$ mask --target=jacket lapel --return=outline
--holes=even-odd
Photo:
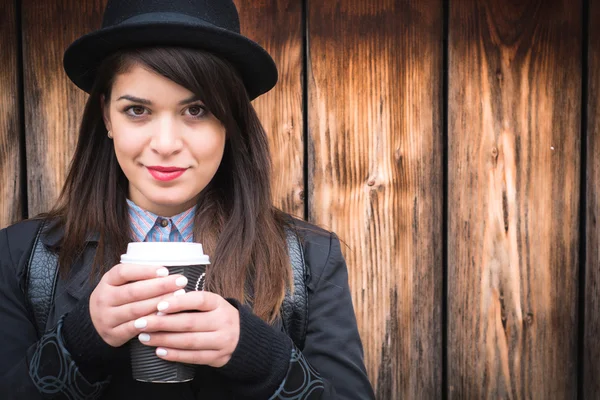
[[[91,272],[96,250],[99,235],[95,234],[90,234],[86,240],[85,249],[72,266],[67,279],[59,278],[56,286],[54,306],[50,311],[48,318],[48,323],[52,326],[57,323],[59,318],[74,307],[80,299],[89,296],[97,284],[99,279],[92,279]],[[48,229],[43,233],[40,239],[44,245],[53,251],[57,252],[64,234],[64,230],[55,223],[49,225]]]
[[[78,259],[73,266],[71,276],[66,283],[66,291],[76,300],[89,296],[99,281],[91,278],[92,267],[96,251],[96,243],[88,242],[82,256],[78,258]]]

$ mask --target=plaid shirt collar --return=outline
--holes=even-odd
[[[193,242],[193,231],[196,206],[193,207],[179,214],[169,218],[159,216],[148,211],[144,210],[127,198],[129,218],[132,237],[134,241],[144,242],[145,241],[176,241]]]

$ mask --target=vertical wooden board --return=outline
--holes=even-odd
[[[271,54],[277,65],[279,73],[279,81],[274,89],[254,101],[254,106],[269,136],[273,165],[273,196],[276,205],[286,212],[304,218],[304,154],[303,133],[304,129],[302,103],[303,96],[302,77],[303,53],[302,12],[302,2],[297,0],[234,0],[240,16],[241,32],[261,45]]]
[[[600,327],[600,227],[598,223],[600,207],[600,155],[600,27],[598,23],[600,19],[600,0],[590,0],[589,18],[588,79],[587,130],[588,134],[587,151],[587,167],[586,178],[587,182],[586,245],[585,308],[583,367],[583,399],[600,399],[600,341],[599,337]]]
[[[64,71],[62,64],[64,51],[76,38],[92,30],[100,27],[106,0],[77,1],[73,0],[39,1],[35,0],[22,0],[24,63],[25,116],[28,194],[29,211],[30,217],[45,211],[53,205],[66,177],[66,172],[75,147],[80,122],[87,95],[70,82]]]
[[[0,1],[0,229],[22,218],[21,187],[20,182],[21,176],[20,131],[20,101],[18,83],[18,41],[16,1]]]
[[[449,398],[572,399],[576,397],[578,229],[580,174],[581,76],[581,2],[569,0],[507,2],[503,0],[468,0],[450,3],[449,31],[449,140],[448,369]]]
[[[441,112],[443,41],[443,8],[440,0],[394,1],[335,0],[322,2],[308,1],[309,81],[309,215],[311,220],[335,231],[349,246],[342,248],[348,263],[350,284],[370,378],[379,399],[420,398],[442,398],[442,332],[441,319],[442,287],[442,151]]]

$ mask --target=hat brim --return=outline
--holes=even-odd
[[[104,58],[115,52],[123,49],[152,46],[174,46],[196,48],[212,52],[228,60],[240,73],[250,99],[254,99],[274,87],[278,79],[277,67],[270,55],[257,43],[241,35],[197,19],[192,24],[188,21],[166,20],[154,20],[150,20],[104,28],[83,36],[71,44],[65,52],[63,61],[65,70],[68,76],[79,88],[90,93],[93,86],[97,69]]]

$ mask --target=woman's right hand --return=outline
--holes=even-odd
[[[118,264],[106,272],[90,296],[89,308],[93,325],[99,334],[106,343],[114,347],[120,346],[139,334],[139,329],[134,326],[136,319],[156,313],[157,304],[164,298],[169,296],[186,286],[188,280],[181,275],[169,276],[167,268],[154,266],[127,264]]]

